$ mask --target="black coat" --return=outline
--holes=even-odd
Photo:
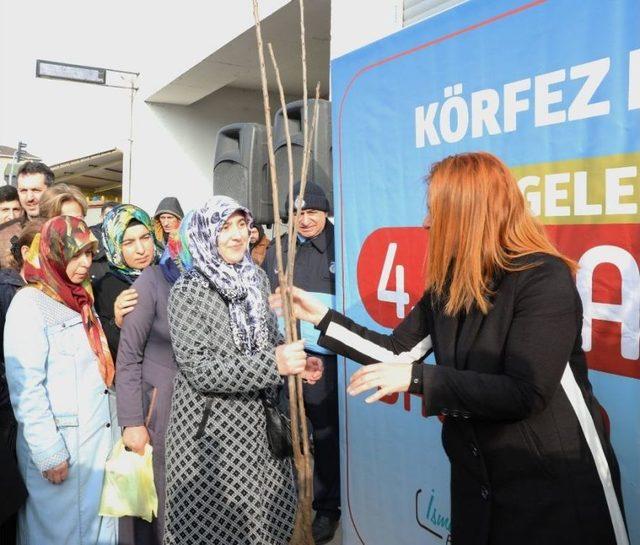
[[[426,415],[444,415],[443,444],[451,463],[452,541],[460,545],[623,545],[626,535],[620,509],[621,503],[618,466],[603,423],[602,410],[588,381],[586,360],[581,346],[582,306],[567,266],[559,258],[538,254],[527,259],[540,264],[524,271],[507,273],[497,283],[493,306],[486,316],[475,310],[464,317],[447,317],[427,293],[391,335],[382,335],[365,329],[331,310],[318,326],[323,333],[319,343],[364,364],[380,361],[419,361],[433,349],[438,365],[415,364],[412,378],[421,382]],[[602,482],[593,455],[601,454],[600,463],[603,473],[610,472],[609,481]],[[614,535],[614,520],[618,520],[618,541]]]
[[[26,499],[27,492],[17,466],[15,448],[17,425],[13,413],[9,397],[9,393],[5,375],[3,348],[4,328],[7,310],[18,289],[25,285],[24,281],[18,272],[11,268],[0,270],[0,352],[2,356],[0,363],[0,490],[4,493],[0,494],[0,542],[3,535],[2,523],[9,517],[15,513]]]
[[[0,409],[0,491],[3,491],[0,495],[0,537],[2,537],[2,524],[12,515],[17,512],[27,497],[27,491],[18,469],[15,451],[15,439],[16,431],[15,422],[11,408]]]
[[[120,328],[115,324],[114,304],[116,299],[121,292],[132,287],[132,285],[110,271],[98,281],[94,287],[95,304],[95,308],[100,320],[107,339],[110,350],[115,363],[120,337]]]

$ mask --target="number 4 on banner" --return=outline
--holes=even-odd
[[[397,243],[390,243],[388,247],[380,278],[377,289],[377,297],[379,301],[384,302],[395,303],[396,307],[396,314],[398,318],[405,318],[405,307],[409,304],[410,298],[408,293],[404,291],[405,279],[404,265],[395,265],[395,290],[389,290],[387,289],[397,250]]]

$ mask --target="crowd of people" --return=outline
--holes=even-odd
[[[47,166],[29,162],[19,170],[17,191],[1,191],[0,261],[0,318],[3,322],[3,373],[0,385],[1,465],[4,496],[0,501],[1,533],[19,544],[285,545],[293,532],[297,500],[291,459],[274,453],[267,434],[266,404],[286,396],[282,377],[301,374],[314,449],[314,538],[317,545],[331,541],[340,517],[340,504],[336,353],[365,365],[351,377],[346,393],[354,396],[373,389],[367,403],[400,391],[422,395],[424,415],[442,418],[444,447],[451,463],[452,540],[459,545],[628,545],[618,466],[609,437],[608,420],[591,387],[581,340],[582,308],[573,278],[578,265],[557,251],[533,216],[509,169],[495,156],[483,152],[454,155],[434,164],[427,178],[428,273],[424,294],[403,321],[388,335],[367,329],[333,309],[335,288],[334,237],[330,204],[322,188],[310,181],[303,196],[294,188],[298,228],[292,301],[301,341],[285,344],[277,318],[282,308],[275,251],[249,210],[227,197],[217,196],[185,215],[175,197],[163,198],[153,218],[134,204],[105,204],[102,224],[91,229],[85,224],[86,202],[78,189],[54,182]],[[127,449],[141,455],[150,443],[159,505],[156,519],[100,517],[99,505],[107,457],[120,437]],[[424,357],[434,352],[438,365],[424,365]]]
[[[296,487],[290,459],[274,457],[268,444],[263,399],[267,395],[284,407],[283,377],[300,373],[305,381],[305,395],[317,388],[322,395],[309,406],[334,403],[313,423],[317,454],[316,543],[332,539],[339,516],[338,439],[335,358],[327,381],[327,353],[319,356],[302,341],[285,345],[275,315],[268,306],[269,278],[259,264],[269,262],[270,243],[263,226],[254,224],[250,211],[227,197],[216,197],[185,215],[176,197],[163,198],[152,217],[137,205],[106,202],[101,207],[102,223],[89,227],[85,222],[88,201],[76,186],[54,182],[53,172],[43,163],[28,162],[19,169],[16,187],[0,188],[0,333],[4,336],[0,388],[2,478],[8,492],[0,510],[0,543],[152,545],[157,544],[287,544],[296,515]],[[150,522],[134,517],[101,517],[99,511],[106,461],[120,438],[126,449],[142,455],[148,443],[152,446],[153,471],[158,500],[157,516]],[[321,248],[327,274],[334,257]],[[319,213],[326,218],[329,208],[325,197]],[[331,294],[333,280],[321,288]],[[324,222],[312,237],[326,231]],[[301,234],[310,221],[301,219]]]

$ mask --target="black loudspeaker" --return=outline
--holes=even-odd
[[[315,132],[311,139],[312,149],[307,177],[307,181],[313,181],[322,187],[333,209],[332,159],[331,122],[331,103],[326,100],[318,100],[318,116]],[[285,121],[282,108],[276,112],[274,120],[274,143],[276,166],[278,177],[278,191],[281,216],[286,219],[287,212],[284,207],[288,191],[288,182],[289,178],[287,149],[285,131]],[[289,128],[292,144],[292,153],[294,168],[294,183],[299,182],[304,151],[303,121],[304,113],[304,101],[300,100],[286,105]],[[310,130],[313,116],[315,99],[309,99],[307,103]]]
[[[270,183],[267,176],[268,160],[266,129],[263,125],[251,123],[239,123],[223,127],[217,134],[213,175],[213,183],[214,195],[225,195],[234,199],[240,204],[248,208],[252,213],[256,222],[262,224],[273,224],[273,215]]]

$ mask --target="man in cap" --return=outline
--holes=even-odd
[[[177,198],[173,197],[166,197],[161,200],[154,215],[155,234],[158,241],[162,241],[166,243],[170,234],[171,233],[178,230],[184,215],[182,208]]]
[[[299,322],[300,335],[305,341],[305,349],[311,355],[319,357],[323,360],[324,368],[323,376],[315,385],[304,385],[304,394],[306,413],[312,424],[314,451],[314,500],[313,505],[316,515],[313,525],[313,535],[316,545],[320,545],[331,541],[337,528],[340,515],[340,475],[336,355],[317,345],[319,333],[311,323]],[[334,227],[327,217],[331,211],[329,202],[323,189],[318,185],[310,181],[306,185],[304,196],[300,194],[300,182],[294,186],[294,207],[299,210],[298,229],[294,274],[294,285],[312,293],[333,308],[335,304]],[[272,291],[278,287],[277,266],[275,243],[271,243],[262,266],[268,275]],[[287,259],[288,234],[282,237],[284,263]],[[284,210],[289,210],[288,198]]]

